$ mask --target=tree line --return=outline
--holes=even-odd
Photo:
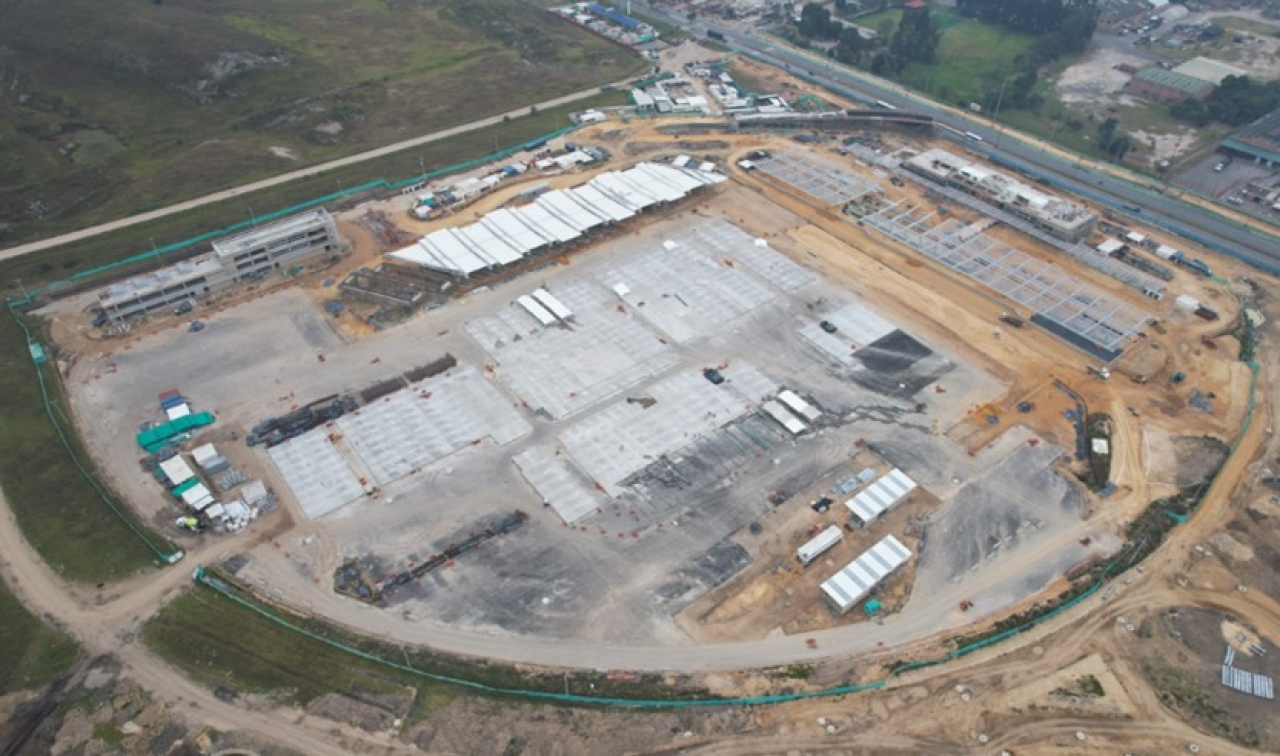
[[[1213,120],[1232,126],[1240,126],[1256,120],[1280,105],[1280,81],[1262,82],[1256,81],[1247,76],[1228,76],[1221,83],[1204,101],[1192,98],[1176,104],[1169,109],[1171,115],[1199,127],[1207,126]]]
[[[808,2],[802,9],[795,31],[806,40],[837,42],[830,55],[841,62],[851,65],[864,65],[877,74],[901,72],[911,62],[930,64],[937,62],[937,48],[942,35],[928,8],[904,13],[896,29],[882,38],[875,40],[865,39],[854,26],[845,24],[836,19],[825,6]]]

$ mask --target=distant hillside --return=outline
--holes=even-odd
[[[303,165],[318,162],[622,78],[643,66],[629,51],[582,31],[520,0],[0,0],[0,209],[0,243],[7,245],[143,210]]]

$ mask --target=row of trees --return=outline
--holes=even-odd
[[[1214,120],[1232,126],[1240,126],[1256,120],[1280,105],[1280,82],[1257,82],[1246,76],[1229,76],[1203,101],[1192,98],[1172,106],[1169,112],[1175,117],[1192,123],[1197,126],[1205,126]]]
[[[941,38],[939,27],[927,8],[904,14],[896,29],[875,41],[865,39],[854,26],[844,24],[833,18],[827,7],[814,3],[808,3],[802,9],[796,30],[804,39],[837,42],[831,53],[838,61],[853,65],[866,64],[876,74],[899,72],[912,62],[933,63],[937,61],[937,48]]]

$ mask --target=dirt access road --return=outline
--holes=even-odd
[[[437,141],[470,131],[498,124],[509,118],[516,118],[530,112],[530,106],[518,109],[360,153],[243,185],[165,207],[61,235],[0,250],[0,261],[36,252],[147,222],[299,179]],[[600,93],[600,87],[594,87],[535,104],[531,107],[541,110],[579,101]]]

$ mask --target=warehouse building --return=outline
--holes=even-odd
[[[170,308],[187,308],[210,293],[242,280],[259,278],[271,271],[306,262],[324,256],[337,254],[343,247],[333,219],[324,208],[256,227],[248,232],[215,241],[212,252],[110,285],[99,293],[99,305],[108,322],[117,323]]]
[[[911,557],[911,552],[891,534],[883,539],[821,585],[823,596],[838,614],[845,614],[891,574],[905,564]]]
[[[1175,104],[1192,98],[1205,99],[1215,88],[1214,83],[1155,66],[1144,69],[1132,77],[1128,85],[1129,91],[1135,95],[1167,105]]]
[[[1280,166],[1280,108],[1246,126],[1223,142],[1222,149],[1234,155],[1252,160],[1259,164],[1271,167]],[[1254,193],[1253,201],[1270,200],[1270,189],[1264,187],[1263,191]]]
[[[1084,207],[1026,185],[990,168],[941,149],[931,149],[906,161],[904,168],[938,183],[954,187],[1014,215],[1053,236],[1067,241],[1078,242],[1089,236],[1098,218],[1097,213]]]

